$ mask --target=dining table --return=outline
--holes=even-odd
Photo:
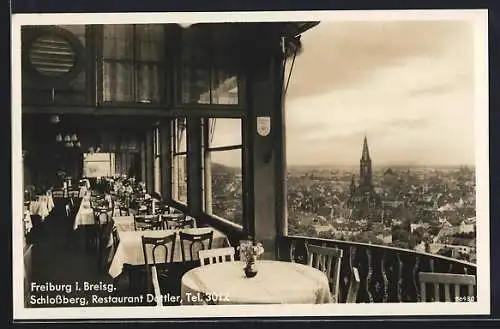
[[[37,196],[37,200],[33,201],[30,201],[29,207],[29,211],[31,215],[38,215],[43,220],[48,217],[48,216],[54,207],[54,201],[51,193],[47,193],[44,195],[39,195]]]
[[[323,304],[332,302],[327,275],[322,272],[310,266],[292,262],[265,260],[258,260],[256,263],[258,271],[257,275],[249,279],[244,272],[245,263],[241,261],[233,261],[217,263],[203,266],[192,269],[183,275],[181,283],[181,296],[183,305],[202,305],[206,304],[227,305],[233,304],[237,305],[248,304]]]
[[[90,192],[88,192],[82,199],[77,213],[75,217],[75,220],[73,225],[73,229],[76,230],[81,226],[95,225],[95,210],[99,209],[92,207]],[[106,207],[108,218],[112,217],[114,213],[114,209],[109,209],[109,207]],[[106,223],[106,217],[103,213],[99,217],[99,222],[102,224]]]
[[[221,248],[230,246],[229,240],[225,234],[220,231],[210,227],[206,227],[166,230],[145,230],[137,231],[131,230],[126,219],[118,220],[114,223],[122,222],[117,226],[117,234],[119,242],[110,265],[108,273],[113,278],[117,277],[122,273],[125,263],[132,266],[145,264],[142,242],[142,236],[149,237],[164,237],[176,233],[176,237],[173,258],[173,262],[178,263],[183,262],[182,255],[182,246],[179,235],[179,231],[190,234],[201,234],[213,231],[212,248]],[[165,252],[163,248],[157,248],[156,253],[157,260],[165,259]],[[189,255],[189,243],[184,244],[185,253]],[[147,255],[152,254],[152,249],[148,245]],[[148,262],[151,263],[151,261],[148,256]],[[209,247],[204,242],[205,247]],[[125,228],[128,230],[123,230]]]

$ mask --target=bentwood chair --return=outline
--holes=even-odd
[[[159,215],[135,215],[134,218],[134,229],[135,231],[142,230],[162,230],[164,227],[163,221]]]
[[[108,247],[112,234],[114,223],[112,218],[109,214],[109,208],[98,208],[94,210],[94,243],[98,257],[98,268],[101,269],[107,264],[108,255],[107,254],[109,248]]]
[[[474,275],[443,273],[439,273],[419,272],[420,294],[420,298],[421,302],[458,302],[462,301],[473,302],[475,301],[475,295],[476,277]],[[431,289],[427,290],[429,285]]]
[[[202,266],[229,261],[234,261],[235,257],[235,251],[234,247],[229,247],[225,248],[217,248],[213,249],[201,250],[199,252],[200,265]]]
[[[325,273],[328,279],[333,303],[338,303],[340,278],[340,267],[343,254],[341,249],[312,245],[306,245],[308,256],[308,265],[313,267]]]
[[[153,284],[154,281],[158,280],[161,290],[168,290],[168,282],[170,266],[173,262],[175,249],[176,236],[176,232],[162,237],[151,237],[141,236],[144,261],[144,271],[146,279],[146,287],[149,294],[151,292],[155,293],[156,288]]]
[[[111,229],[111,241],[108,241],[104,247],[103,260],[105,260],[106,270],[108,270],[118,246],[119,242],[119,237],[118,232],[116,226],[112,225],[114,226]]]
[[[166,221],[167,225],[168,225],[168,229],[185,229],[196,228],[196,223],[195,219],[184,214],[182,214],[177,218],[172,220],[172,219]]]
[[[213,230],[206,233],[196,234],[192,234],[180,231],[179,233],[181,250],[182,260],[185,262],[191,261],[195,261],[199,260],[198,252],[201,250],[211,249],[213,240]],[[186,252],[189,251],[189,253]]]

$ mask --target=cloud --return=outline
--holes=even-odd
[[[311,30],[306,32],[302,38],[304,51],[296,60],[290,83],[287,97],[291,99],[320,93],[329,92],[336,89],[355,88],[381,69],[394,65],[404,65],[406,61],[414,57],[437,56],[449,49],[450,40],[472,33],[470,23],[461,21],[381,21],[379,22],[323,22]],[[461,44],[464,48],[471,45]]]
[[[368,136],[374,159],[379,163],[466,164],[474,163],[474,58],[472,26],[468,22],[448,21],[413,22],[350,22],[324,23],[303,35],[305,50],[296,63],[286,99],[287,159],[288,164],[343,164],[356,165],[359,160],[364,134]]]

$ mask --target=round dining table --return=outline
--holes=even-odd
[[[266,260],[260,260],[256,262],[258,273],[254,278],[246,278],[244,271],[245,264],[240,261],[225,262],[201,266],[189,271],[183,275],[181,286],[181,297],[183,305],[204,305],[259,304],[318,304],[331,303],[332,299],[330,293],[328,279],[324,273],[312,267],[296,263]]]

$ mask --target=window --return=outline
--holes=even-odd
[[[172,198],[180,203],[187,204],[187,176],[188,172],[187,161],[187,143],[186,122],[186,118],[179,118],[172,121],[172,125],[171,129],[172,133],[171,139],[172,151]]]
[[[164,40],[164,25],[146,24],[148,25],[104,25],[103,62],[103,102],[158,104],[161,100],[161,88],[163,80]]]
[[[205,144],[204,164],[205,190],[205,212],[209,214],[232,222],[239,225],[243,224],[242,169],[242,124],[241,119],[230,119],[213,118],[205,120],[204,124]]]
[[[230,57],[232,54],[225,54],[219,49],[217,55],[214,50],[217,46],[215,40],[217,33],[214,26],[202,25],[193,26],[183,31],[183,41],[181,71],[181,102],[184,104],[204,104],[235,105],[239,105],[239,78],[234,64],[228,64],[236,59],[230,58],[226,61],[219,58],[216,64],[215,58],[222,57]]]
[[[115,175],[115,157],[114,153],[84,153],[83,167],[84,177],[110,177]]]

